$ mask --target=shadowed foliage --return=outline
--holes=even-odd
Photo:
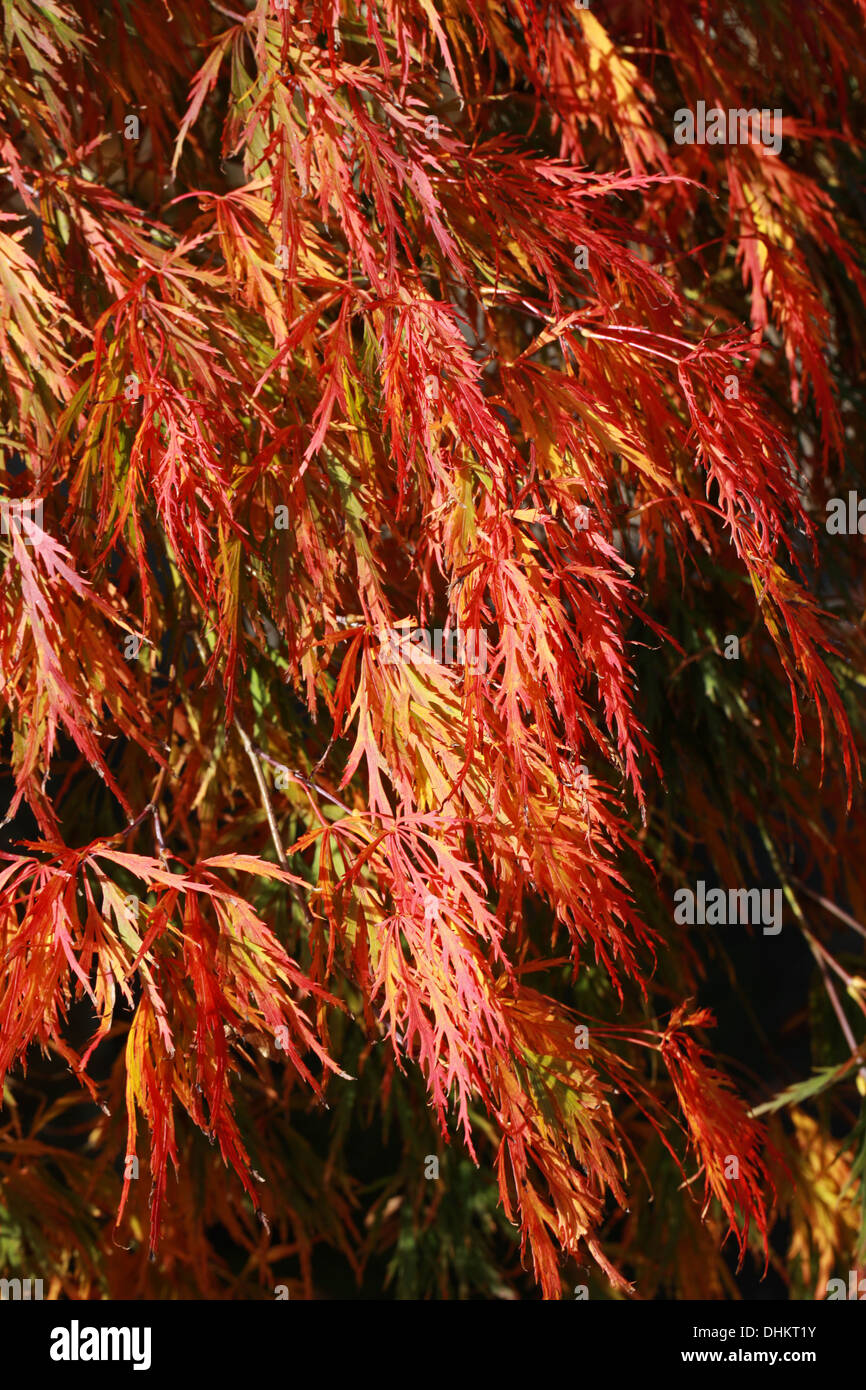
[[[228,0],[2,0],[0,134],[0,717],[6,843],[0,873],[0,1273],[43,1277],[52,1296],[177,1298],[398,1297],[738,1297],[761,1275],[781,1295],[809,1299],[866,1262],[863,536],[828,529],[827,502],[866,489],[864,446],[864,0],[601,3],[580,10],[572,0]],[[697,884],[783,891],[784,929],[678,923],[673,894]],[[676,112],[698,106],[779,112],[781,143],[677,143]]]

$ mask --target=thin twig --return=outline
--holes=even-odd
[[[232,19],[245,26],[249,21],[250,15],[244,16],[225,8],[215,0],[212,0],[214,7],[227,17]]]
[[[250,761],[258,787],[278,862],[281,868],[288,871],[289,863],[278,828],[275,812],[261,764],[260,755],[236,714],[231,718]],[[306,912],[307,903],[295,884],[290,882],[287,886],[294,901]],[[194,631],[192,635],[204,665],[207,661],[207,654],[199,633]]]
[[[271,836],[280,866],[284,869],[288,869],[288,860],[280,836],[270,795],[257,752],[249,736],[235,715],[233,721],[252,765],[270,829]]]
[[[833,956],[812,934],[805,926],[803,931],[813,951],[820,954],[824,961],[844,982],[849,992],[854,984],[854,979],[836,960]],[[866,1007],[857,999],[858,1005],[865,1014]]]
[[[156,804],[152,804],[150,808],[152,815],[155,839],[160,859],[162,860],[163,864],[167,864],[166,848],[161,825],[158,808]]]
[[[822,973],[824,985],[852,1055],[857,1059],[859,1052],[859,1046],[854,1036],[837,995],[836,990],[822,955],[813,951]]]
[[[866,939],[866,927],[841,909],[831,901],[820,894],[807,887],[801,880],[795,878],[791,880],[805,893],[830,913],[861,935]]]
[[[154,809],[152,801],[149,801],[141,812],[132,820],[127,825],[124,829],[111,838],[116,839],[123,837],[133,832]]]
[[[259,758],[286,774],[290,779],[314,791],[351,816],[351,809],[318,784],[306,778],[294,770],[283,764],[256,746],[254,750]]]
[[[157,806],[166,777],[167,767],[162,767],[159,773],[150,799],[141,812],[116,836],[111,838],[119,838],[127,835],[134,831],[149,815],[153,817],[155,823],[158,827],[157,840],[161,857],[165,861],[165,846],[159,821]]]

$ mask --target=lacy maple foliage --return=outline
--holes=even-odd
[[[0,1251],[15,1268],[37,1260],[71,1296],[216,1296],[271,1287],[284,1260],[308,1297],[317,1289],[316,1251],[330,1244],[360,1279],[376,1260],[402,1293],[511,1295],[527,1286],[507,1234],[545,1297],[559,1297],[585,1261],[617,1292],[730,1292],[724,1237],[810,1289],[841,1260],[863,1259],[866,1132],[857,1118],[865,971],[837,959],[832,930],[842,920],[862,938],[863,580],[856,538],[834,545],[823,524],[826,498],[866,477],[860,435],[866,289],[862,208],[863,2],[577,5],[561,0],[236,0],[235,4],[3,0],[0,126],[0,325],[4,522],[0,546],[0,671],[9,845],[0,870]],[[712,1053],[703,942],[672,920],[672,892],[703,872],[723,883],[784,886],[789,941],[806,942],[828,987],[835,1050],[815,1082],[778,1073],[770,1125],[750,1108],[769,1093]],[[698,102],[782,110],[784,146],[675,144],[673,113]],[[385,1136],[374,1172],[342,1160],[359,1128]],[[855,1149],[815,1167],[815,1132],[829,1144],[831,1106]],[[756,933],[751,946],[781,973],[788,947]],[[483,661],[445,659],[453,633]],[[442,1186],[424,1179],[429,1154],[442,1157]],[[435,655],[416,631],[446,633]],[[770,1240],[782,1215],[791,1252]]]

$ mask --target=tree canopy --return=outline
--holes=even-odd
[[[647,0],[301,0],[2,0],[0,130],[0,718],[6,846],[0,864],[0,1265],[75,1298],[336,1296],[502,1298],[735,1296],[738,1266],[805,1298],[866,1262],[866,895],[861,761],[864,744],[864,36],[864,0]],[[676,913],[675,903],[716,891],[751,917]]]

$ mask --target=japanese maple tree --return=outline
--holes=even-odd
[[[0,1272],[41,1274],[71,1298],[339,1296],[455,1297],[732,1296],[746,1261],[807,1298],[866,1259],[866,882],[863,877],[864,569],[856,488],[866,491],[864,444],[866,7],[861,0],[610,0],[284,0],[3,0],[0,123],[0,679],[6,846],[0,864]],[[697,883],[782,890],[785,929],[683,924],[673,895]],[[778,139],[678,140],[678,111],[774,112]],[[717,1040],[714,1006],[739,991],[744,1023]],[[754,973],[795,984],[771,1020]],[[825,524],[835,497],[854,507],[850,535]]]

